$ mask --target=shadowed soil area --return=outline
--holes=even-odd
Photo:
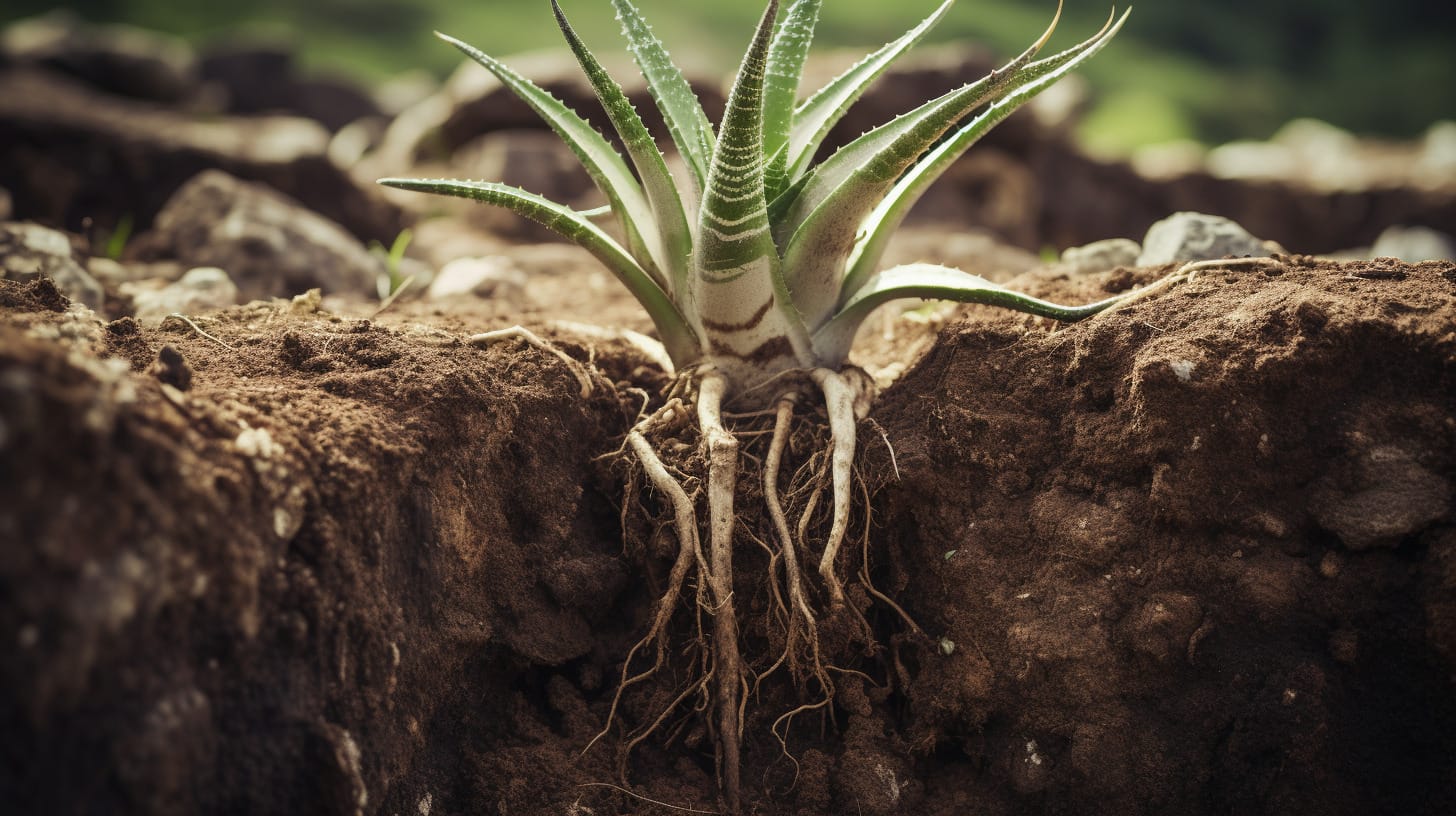
[[[516,342],[475,349],[463,337],[501,322],[482,307],[407,307],[368,319],[331,313],[306,298],[229,309],[188,324],[99,323],[76,311],[46,282],[0,282],[0,630],[8,644],[0,682],[0,795],[20,813],[636,814],[720,811],[710,739],[685,715],[630,754],[626,784],[617,774],[620,729],[581,755],[604,725],[624,656],[645,628],[671,554],[636,508],[658,502],[625,484],[610,458],[642,403],[665,379],[629,347],[530,324],[600,374],[588,399],[556,358]],[[1444,814],[1456,809],[1456,540],[1456,266],[1287,259],[1266,268],[1211,269],[1165,293],[1073,326],[965,308],[861,425],[860,469],[874,486],[866,573],[925,630],[922,637],[853,581],[850,590],[880,646],[829,637],[839,694],[826,710],[794,719],[784,754],[768,726],[800,702],[786,683],[767,683],[749,700],[744,753],[745,812],[762,814],[1171,813]],[[1092,300],[1155,278],[1169,267],[1067,278],[1034,271],[1011,285],[1064,301]],[[737,591],[741,616],[762,614],[763,575],[753,572],[757,506],[746,503]],[[871,354],[919,343],[924,326],[895,320],[871,344]],[[676,667],[651,681],[658,696],[674,691]]]

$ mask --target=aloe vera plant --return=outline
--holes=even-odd
[[[556,0],[551,0],[557,22],[621,141],[626,157],[575,112],[499,61],[456,39],[439,36],[483,66],[536,111],[575,153],[607,199],[616,237],[584,213],[504,183],[442,179],[382,179],[391,187],[466,198],[506,208],[544,225],[589,251],[627,287],[650,315],[688,401],[670,400],[629,433],[625,448],[635,454],[648,480],[670,503],[680,551],[649,631],[623,664],[623,688],[641,680],[663,665],[666,630],[689,572],[697,569],[712,613],[711,692],[702,692],[716,728],[720,779],[731,809],[737,809],[743,668],[733,598],[734,501],[739,461],[738,440],[723,423],[723,406],[729,399],[772,406],[776,421],[763,475],[763,493],[782,561],[786,616],[785,651],[791,663],[801,653],[826,703],[834,687],[817,654],[817,621],[846,603],[838,562],[849,519],[856,427],[872,398],[869,379],[846,361],[857,329],[878,306],[902,298],[934,298],[989,304],[1061,320],[1075,320],[1099,312],[1138,292],[1079,306],[1059,305],[1020,294],[960,270],[929,264],[879,268],[888,239],[926,188],[995,124],[1103,48],[1127,20],[1115,13],[1095,36],[1058,54],[1038,59],[1061,13],[1030,48],[993,73],[926,102],[842,147],[817,166],[813,161],[830,130],[873,81],[945,16],[953,1],[946,0],[919,25],[879,49],[800,102],[798,86],[822,0],[769,1],[733,83],[723,120],[715,130],[688,84],[630,0],[612,0],[629,46],[686,169],[681,186],[628,98],[574,31]],[[791,531],[779,499],[778,472],[796,400],[816,387],[827,405],[832,509],[817,568],[823,585],[809,588],[799,561],[808,554],[803,529]],[[677,478],[664,466],[650,438],[680,428],[685,418],[696,420],[707,465],[707,550],[702,547],[696,506]],[[634,656],[654,643],[658,657],[650,669],[629,677]]]

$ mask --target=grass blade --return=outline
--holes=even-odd
[[[634,59],[637,63],[669,130],[670,136],[686,163],[699,191],[706,189],[707,171],[715,147],[712,127],[699,101],[681,72],[672,62],[667,51],[630,0],[611,0]]]
[[[656,254],[664,266],[670,294],[686,290],[692,238],[680,196],[662,155],[644,124],[618,83],[613,80],[571,27],[557,0],[552,0],[552,6],[559,26],[619,136],[640,178],[657,227],[656,239],[661,243]]]
[[[663,259],[657,257],[660,252],[644,240],[643,236],[652,234],[655,227],[650,208],[639,185],[620,155],[593,127],[556,98],[489,55],[455,38],[436,32],[436,36],[455,47],[488,70],[536,112],[547,123],[578,157],[593,180],[607,198],[627,237],[628,247],[638,262],[662,287],[668,284],[660,271]]]
[[[499,183],[442,179],[415,179],[387,178],[379,180],[380,184],[400,189],[464,198],[505,208],[544,226],[585,249],[612,271],[649,313],[663,342],[675,364],[681,366],[697,360],[702,353],[698,339],[681,312],[661,286],[610,236],[566,206],[520,189]]]

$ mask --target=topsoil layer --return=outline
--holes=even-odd
[[[886,394],[861,430],[861,467],[876,484],[868,573],[928,634],[918,638],[884,605],[865,606],[882,647],[830,655],[846,672],[826,716],[796,718],[784,753],[767,726],[796,702],[787,688],[764,689],[745,735],[745,811],[761,814],[1448,814],[1456,811],[1456,266],[1286,261],[1267,269],[1210,270],[1162,295],[1073,326],[970,308]],[[127,318],[101,326],[71,311],[50,285],[0,282],[0,631],[0,799],[10,813],[637,814],[719,811],[710,745],[691,716],[675,720],[631,755],[624,791],[617,770],[618,729],[581,755],[604,724],[624,655],[642,632],[667,564],[660,548],[622,539],[622,475],[609,462],[641,399],[602,383],[587,400],[556,358],[516,343],[474,349],[461,338],[489,323],[480,312],[398,312],[372,320],[339,317],[305,303],[253,304],[200,321],[147,329]],[[663,380],[626,346],[542,330],[576,358],[592,361],[610,382],[657,391]],[[1069,300],[1107,295],[1168,270],[1124,270],[1074,281],[1027,275],[1016,286]],[[874,340],[876,355],[919,342],[904,322]],[[740,573],[740,615],[756,611],[762,577]]]

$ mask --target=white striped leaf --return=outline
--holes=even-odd
[[[839,298],[847,261],[864,220],[905,171],[959,121],[983,105],[996,102],[1050,71],[1049,64],[1063,57],[1031,63],[1033,55],[1050,38],[1056,18],[1043,36],[1024,53],[988,76],[936,98],[851,142],[810,174],[780,223],[789,288],[808,325],[815,330],[830,317]]]
[[[1080,306],[1065,306],[1025,295],[961,270],[933,264],[910,264],[891,268],[873,275],[814,336],[815,349],[826,365],[837,366],[845,361],[856,332],[865,319],[878,307],[894,300],[911,298],[938,299],[995,306],[1065,321],[1079,320],[1097,313],[1129,297],[1125,294]]]
[[[571,27],[557,0],[551,1],[559,26],[620,138],[640,178],[657,227],[656,235],[644,237],[658,244],[656,255],[665,267],[669,295],[686,291],[692,238],[679,193],[661,152],[619,84],[613,80]]]
[[[753,363],[790,354],[806,364],[812,361],[808,334],[786,293],[778,253],[770,229],[764,185],[763,124],[763,90],[767,53],[778,8],[777,0],[770,0],[730,92],[700,211],[695,245],[693,303],[711,351]]]
[[[696,95],[678,68],[674,65],[661,41],[655,36],[635,6],[628,0],[612,0],[631,52],[667,125],[671,137],[688,167],[699,192],[706,188],[707,170],[713,153],[714,139],[712,127]]]
[[[578,157],[596,185],[607,198],[627,237],[628,247],[640,265],[664,288],[668,285],[661,271],[664,265],[655,247],[642,237],[653,234],[656,228],[650,208],[637,181],[616,149],[588,123],[559,100],[489,55],[455,38],[436,32],[436,36],[455,47],[488,70],[540,116]]]
[[[764,91],[764,121],[763,154],[770,158],[766,171],[765,185],[767,197],[770,201],[782,190],[787,178],[788,143],[794,117],[798,91],[804,65],[823,0],[796,0],[784,13],[769,49]]]
[[[569,208],[538,195],[500,183],[443,179],[418,179],[384,178],[377,183],[400,189],[464,198],[508,209],[553,231],[591,253],[617,277],[648,312],[671,358],[680,366],[701,357],[701,344],[675,302],[633,257],[605,232]]]
[[[845,302],[877,268],[889,239],[902,222],[909,210],[929,186],[947,170],[953,162],[992,128],[1025,103],[1103,48],[1120,29],[1130,11],[1114,21],[1111,17],[1101,31],[1087,41],[1039,63],[1047,68],[1045,73],[991,106],[949,138],[944,140],[917,161],[913,168],[902,176],[860,227],[860,239],[849,260],[847,273],[841,285],[840,300]]]
[[[905,34],[866,57],[812,95],[796,111],[784,161],[787,165],[786,180],[791,183],[803,175],[825,137],[848,109],[887,68],[906,51],[920,41],[946,14],[955,0],[945,0],[932,14]]]

